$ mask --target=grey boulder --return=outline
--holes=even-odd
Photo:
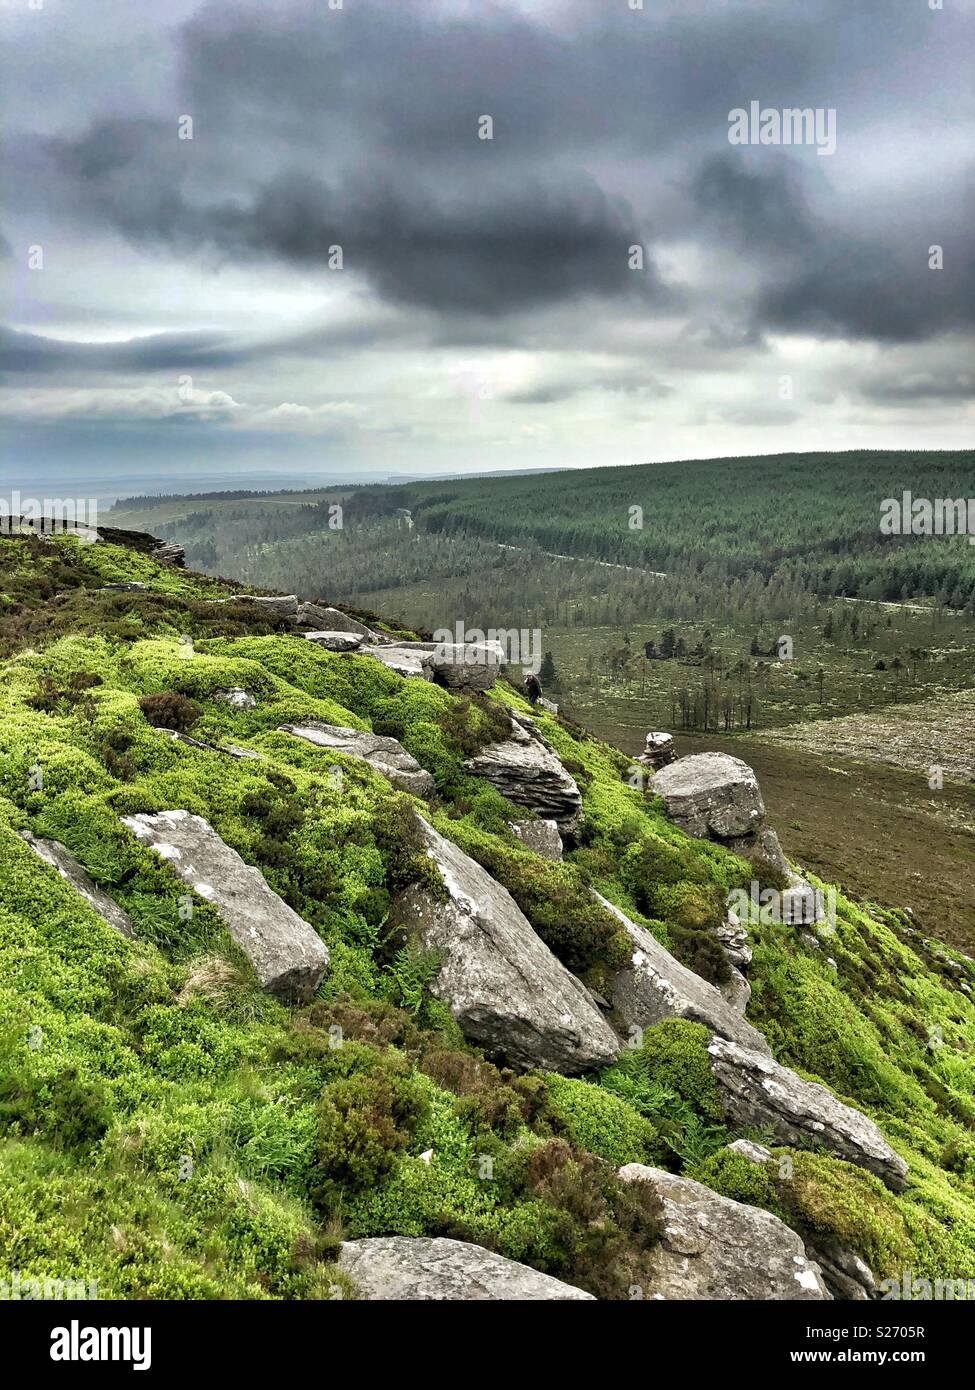
[[[582,822],[582,798],[578,786],[551,748],[529,721],[512,719],[511,737],[505,741],[489,745],[463,764],[469,771],[488,780],[508,799],[531,810],[540,818],[554,820],[561,835],[573,835]]]
[[[365,639],[360,635],[348,632],[315,630],[304,632],[305,639],[332,652],[341,653],[355,651],[361,647]]]
[[[55,869],[62,878],[69,882],[103,920],[122,935],[130,939],[136,936],[133,924],[127,913],[96,884],[63,844],[57,841],[40,838],[29,831],[20,831],[21,837],[41,859]]]
[[[182,809],[122,817],[122,822],[161,857],[183,881],[215,908],[231,935],[250,960],[263,988],[286,1003],[309,1000],[320,983],[330,958],[327,949],[313,928],[276,895],[258,870],[248,865],[214,830],[207,821]]]
[[[280,727],[279,731],[291,734],[323,748],[339,752],[366,762],[390,781],[396,787],[421,797],[430,797],[435,791],[435,780],[402,746],[396,739],[350,728],[309,720],[299,725],[287,724]]]
[[[770,1049],[765,1039],[717,989],[678,961],[643,927],[635,923],[617,907],[593,890],[598,901],[622,923],[633,943],[631,962],[612,977],[603,987],[614,1012],[628,1030],[641,1030],[670,1018],[683,1018],[706,1025],[709,1030],[762,1054],[769,1054]]]
[[[764,820],[765,808],[755,773],[742,760],[723,753],[709,752],[681,758],[658,771],[650,781],[650,791],[663,798],[669,816],[690,835],[727,840],[753,833]]]
[[[438,969],[430,991],[447,1004],[466,1037],[506,1064],[523,1068],[546,1068],[572,1075],[610,1064],[619,1051],[619,1041],[603,1018],[585,987],[563,966],[540,939],[509,893],[473,860],[420,817],[416,819],[430,858],[442,879],[446,901],[419,883],[411,886],[395,901],[392,922],[425,951],[437,953]]]
[[[397,646],[383,646],[365,645],[359,649],[363,654],[372,656],[398,675],[405,677],[417,677],[432,681],[432,668],[424,662],[422,653]]]
[[[276,616],[293,619],[297,619],[298,609],[298,600],[296,595],[276,595],[266,596],[242,594],[236,594],[225,600],[217,600],[222,602],[246,603]]]
[[[361,1296],[368,1300],[393,1301],[537,1301],[592,1300],[592,1295],[524,1265],[467,1242],[444,1238],[382,1236],[342,1243],[337,1264],[354,1282]]]
[[[375,640],[376,636],[369,627],[347,614],[336,608],[311,602],[303,602],[298,605],[296,617],[299,627],[308,627],[318,631],[339,632],[358,636],[364,640]]]
[[[543,857],[555,861],[561,860],[563,852],[563,844],[555,819],[536,819],[534,820],[522,820],[509,823],[511,830],[526,847]]]
[[[232,687],[215,691],[213,698],[229,705],[235,709],[249,710],[255,708],[257,704],[256,698],[242,687]]]
[[[663,1205],[664,1234],[649,1256],[652,1283],[643,1296],[666,1300],[709,1301],[825,1301],[831,1298],[818,1266],[809,1260],[800,1237],[770,1212],[731,1200],[694,1181],[651,1167],[632,1163],[619,1170],[623,1180],[650,1182]]]
[[[769,1127],[779,1142],[799,1148],[813,1140],[837,1157],[875,1173],[891,1190],[900,1191],[906,1186],[907,1164],[884,1139],[876,1124],[859,1111],[843,1103],[821,1084],[807,1081],[762,1053],[749,1050],[723,1037],[713,1037],[707,1046],[722,1108],[729,1123],[740,1129]]]

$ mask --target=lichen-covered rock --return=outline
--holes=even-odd
[[[136,935],[133,923],[126,912],[96,884],[63,844],[57,841],[41,838],[28,831],[20,831],[21,837],[39,857],[56,870],[62,878],[69,882],[103,920],[122,935],[131,939]]]
[[[742,760],[723,753],[708,752],[681,758],[656,773],[650,781],[650,791],[663,798],[668,815],[691,835],[727,840],[753,833],[764,820],[765,807],[755,774]]]
[[[876,1124],[861,1112],[841,1102],[825,1086],[805,1080],[762,1053],[751,1051],[723,1037],[713,1037],[708,1044],[711,1066],[726,1119],[740,1129],[768,1127],[780,1142],[797,1148],[814,1141],[838,1157],[875,1173],[893,1190],[900,1191],[906,1186],[907,1164],[887,1143]]]
[[[406,890],[395,903],[391,920],[424,950],[435,952],[439,963],[430,991],[447,1004],[466,1036],[492,1056],[518,1068],[542,1067],[569,1074],[585,1072],[608,1064],[619,1053],[619,1042],[582,984],[563,966],[539,938],[509,893],[472,859],[418,816],[417,824],[446,891],[445,901],[419,883]]]
[[[679,962],[644,928],[635,923],[617,907],[596,892],[599,902],[622,923],[634,944],[631,962],[607,981],[603,989],[625,1030],[644,1029],[669,1018],[683,1018],[705,1024],[711,1031],[761,1053],[769,1053],[767,1041],[715,988]]]
[[[818,1266],[809,1260],[800,1237],[773,1214],[729,1199],[696,1182],[659,1169],[631,1163],[619,1170],[623,1180],[650,1182],[663,1204],[664,1235],[648,1256],[652,1284],[643,1292],[644,1299],[689,1300],[779,1301],[786,1300],[823,1301],[831,1299]]]
[[[447,1238],[405,1237],[371,1237],[341,1244],[337,1265],[352,1279],[363,1299],[386,1301],[537,1301],[592,1300],[592,1295],[535,1270],[473,1244]]]
[[[330,958],[327,949],[313,928],[276,895],[258,870],[248,865],[204,819],[181,809],[122,817],[123,823],[165,860],[179,877],[215,908],[234,940],[248,956],[264,989],[287,1003],[310,999],[320,983]]]
[[[752,991],[750,983],[741,971],[736,966],[729,966],[729,978],[717,987],[722,997],[738,1014],[744,1016],[751,998]]]
[[[563,844],[555,819],[536,819],[510,822],[510,826],[513,832],[529,849],[543,857],[555,861],[561,860],[563,852]]]
[[[304,632],[305,639],[330,651],[340,653],[354,651],[360,648],[366,639],[360,635],[350,632],[314,630]]]
[[[216,690],[213,698],[227,704],[236,709],[249,710],[255,708],[257,703],[256,698],[243,688],[236,687]]]
[[[291,734],[321,747],[343,753],[367,762],[397,787],[420,797],[430,797],[435,791],[435,780],[394,738],[312,720],[299,724],[282,725],[278,731]]]
[[[713,934],[719,942],[726,957],[733,966],[744,969],[752,961],[752,950],[749,942],[748,931],[734,911],[728,910],[724,921],[714,928]]]
[[[582,820],[582,798],[578,785],[529,720],[513,721],[510,739],[489,745],[464,763],[467,769],[489,781],[508,799],[533,811],[539,818],[555,820],[561,835],[572,835],[578,830]]]

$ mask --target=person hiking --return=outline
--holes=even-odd
[[[541,684],[537,676],[533,673],[528,673],[524,679],[524,686],[527,697],[531,705],[535,706],[543,694]]]

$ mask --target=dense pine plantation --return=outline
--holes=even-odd
[[[97,1281],[102,1298],[355,1298],[356,1290],[332,1263],[339,1240],[375,1234],[447,1235],[481,1244],[609,1299],[629,1297],[660,1234],[658,1213],[615,1173],[620,1163],[653,1163],[779,1215],[802,1234],[856,1248],[876,1276],[966,1277],[975,1266],[975,1013],[972,963],[910,934],[908,917],[842,895],[828,955],[790,928],[753,922],[750,1020],[766,1034],[776,1056],[871,1115],[911,1168],[904,1193],[817,1148],[773,1148],[779,1164],[758,1169],[733,1151],[710,1084],[703,1026],[675,1019],[654,1026],[612,1066],[585,1079],[496,1068],[471,1047],[428,987],[437,963],[397,944],[387,928],[394,897],[429,873],[409,816],[411,799],[361,762],[344,759],[338,783],[323,773],[319,752],[278,731],[282,723],[308,717],[396,736],[437,783],[424,814],[508,889],[550,950],[595,989],[621,958],[617,919],[593,904],[592,885],[678,955],[699,963],[728,891],[748,883],[756,870],[725,850],[679,833],[652,798],[627,783],[628,759],[571,722],[543,714],[539,724],[584,793],[585,831],[562,863],[539,858],[509,831],[512,805],[462,766],[525,703],[511,685],[463,699],[425,681],[402,678],[367,656],[332,655],[288,631],[280,620],[226,600],[230,586],[106,543],[7,538],[0,546],[0,1264],[32,1277],[64,1273]],[[186,884],[120,825],[119,815],[177,808],[202,815],[327,942],[332,960],[314,1002],[292,1010],[267,997],[205,898],[185,910]],[[136,924],[135,941],[117,935],[17,835],[25,829],[61,841]],[[230,741],[263,756],[241,761],[163,735],[149,723],[163,707],[201,744]],[[591,525],[614,557],[645,542],[611,540],[609,510],[636,500],[617,476],[606,480],[607,513]],[[972,561],[936,549],[920,568],[960,584]],[[843,502],[852,570],[874,583],[870,555],[859,554]],[[243,710],[213,697],[231,686],[253,692],[257,705]],[[455,502],[431,500],[430,517],[449,531]],[[538,540],[564,547],[569,538],[554,519]],[[104,585],[134,581],[144,592],[105,591]],[[788,519],[770,516],[785,549]],[[536,499],[546,480],[523,480]],[[667,550],[643,551],[666,568]]]

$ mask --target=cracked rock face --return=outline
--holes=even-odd
[[[623,1180],[651,1182],[663,1205],[664,1235],[649,1256],[653,1285],[644,1291],[644,1298],[675,1300],[703,1300],[824,1301],[832,1299],[817,1265],[808,1260],[801,1238],[770,1212],[725,1198],[698,1183],[652,1167],[632,1163],[619,1170]]]
[[[422,885],[412,885],[394,904],[393,921],[425,950],[437,952],[440,968],[429,989],[447,1004],[466,1037],[506,1064],[521,1068],[542,1067],[572,1075],[605,1066],[618,1054],[620,1043],[582,984],[563,966],[540,939],[509,893],[470,857],[438,833],[421,817],[416,817],[430,856],[443,882],[448,900],[441,901]]]
[[[124,936],[131,939],[136,936],[134,925],[126,912],[96,884],[62,843],[37,837],[29,831],[20,831],[20,836],[40,858],[57,870],[60,876],[69,882],[107,924]]]
[[[318,632],[341,633],[351,636],[358,636],[361,641],[379,642],[380,637],[367,626],[356,619],[336,608],[311,602],[303,602],[298,605],[296,616],[299,627],[314,629]]]
[[[513,721],[511,738],[503,742],[489,745],[463,765],[470,771],[488,780],[508,799],[531,810],[541,818],[554,820],[561,835],[572,835],[582,823],[582,796],[575,781],[562,765],[558,757],[527,720]]]
[[[511,822],[510,827],[519,840],[528,848],[545,858],[555,861],[561,860],[563,851],[563,843],[556,823],[552,818]]]
[[[313,995],[323,977],[330,955],[315,930],[274,893],[258,870],[250,866],[216,833],[207,821],[182,809],[123,817],[122,822],[164,859],[181,879],[215,908],[234,940],[249,958],[264,989],[285,1002],[305,1001]]]
[[[837,1157],[875,1173],[891,1189],[898,1192],[906,1186],[907,1164],[889,1145],[873,1120],[842,1102],[821,1084],[806,1081],[768,1056],[749,1050],[718,1036],[709,1042],[710,1063],[727,1120],[739,1129],[770,1126],[778,1141],[796,1148],[813,1139]]]
[[[402,746],[396,739],[341,726],[333,726],[322,722],[310,720],[300,725],[290,724],[280,726],[279,732],[288,733],[324,748],[334,750],[367,762],[397,787],[420,797],[430,797],[435,791],[435,780]]]
[[[443,1238],[376,1237],[342,1243],[337,1265],[354,1280],[362,1297],[368,1300],[397,1301],[592,1300],[592,1295],[524,1265],[467,1242]]]
[[[599,902],[622,923],[633,942],[634,949],[630,964],[611,978],[605,989],[614,1010],[627,1029],[642,1029],[670,1018],[684,1018],[705,1024],[710,1030],[761,1054],[769,1054],[770,1049],[765,1039],[718,990],[679,962],[644,928],[632,921],[618,908],[598,893],[594,893]]]
[[[650,782],[650,790],[663,798],[669,816],[690,835],[727,840],[751,834],[764,822],[765,808],[755,773],[742,760],[723,753],[707,752],[682,758],[657,772]]]

